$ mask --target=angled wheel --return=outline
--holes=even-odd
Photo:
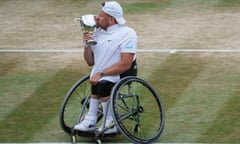
[[[159,97],[152,87],[148,83],[142,79],[133,76],[129,76],[122,79],[115,85],[112,91],[111,96],[111,108],[113,117],[120,132],[129,140],[134,143],[151,143],[157,140],[160,136],[163,130],[164,126],[164,121],[165,119],[163,107]]]
[[[72,129],[76,123],[77,123],[83,119],[85,111],[86,112],[88,108],[89,99],[91,94],[90,84],[88,83],[89,75],[86,75],[76,82],[71,88],[66,95],[64,100],[63,100],[59,114],[59,116],[60,124],[62,128],[66,133],[73,134],[73,130]]]

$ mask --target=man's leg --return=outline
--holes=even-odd
[[[88,115],[95,116],[97,115],[98,107],[99,103],[99,99],[98,96],[94,95],[92,97],[91,95],[90,101]]]
[[[106,118],[105,127],[103,124],[99,127],[99,131],[101,131],[106,127],[108,127],[109,129],[104,132],[106,134],[108,134],[117,133],[118,131],[116,126],[110,128],[110,127],[111,125],[112,127],[113,121],[113,117],[111,113],[110,108],[109,109],[110,104],[108,104],[110,99],[110,96],[102,98],[100,98],[100,99],[103,110],[103,113],[106,114]]]
[[[74,129],[82,131],[94,131],[96,128],[97,114],[99,102],[98,96],[94,95],[90,98],[89,110],[85,117],[83,121],[82,121],[74,127]]]
[[[108,115],[105,115],[108,117],[106,118],[111,117],[112,117],[111,112],[112,111],[108,110],[110,108],[107,107],[109,102],[110,96],[106,97],[100,98],[101,104],[103,109],[103,113]]]

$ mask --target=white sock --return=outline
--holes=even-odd
[[[108,109],[107,108],[108,103],[109,101],[105,102],[101,102],[103,110],[103,114],[105,114],[107,110],[107,116],[108,117],[106,118],[111,117],[111,111]]]
[[[95,116],[97,115],[98,108],[99,102],[99,100],[94,98],[90,98],[90,102],[89,107],[88,115]]]

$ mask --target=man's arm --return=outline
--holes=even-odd
[[[84,49],[84,58],[87,63],[89,66],[93,66],[94,64],[94,58],[93,53],[91,49],[91,47],[87,46],[85,46]]]
[[[132,64],[133,60],[135,54],[133,53],[121,53],[121,60],[118,62],[107,68],[102,71],[97,73],[91,77],[90,82],[90,83],[94,85],[97,84],[97,83],[101,77],[101,73],[103,73],[105,75],[115,75],[123,73],[129,69],[130,69]]]
[[[94,56],[92,50],[90,46],[85,45],[84,48],[84,58],[87,63],[89,66],[93,66],[94,64]],[[85,42],[90,39],[92,39],[92,34],[91,34],[88,32],[84,32],[83,35],[83,41]]]
[[[128,70],[129,68],[130,70],[133,61],[134,53],[121,53],[121,60],[118,62],[114,64],[108,68],[107,68],[102,71],[104,74],[105,75],[112,75],[121,74]]]

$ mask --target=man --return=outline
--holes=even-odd
[[[85,60],[89,66],[93,66],[92,70],[90,74],[90,83],[92,86],[92,95],[90,101],[90,105],[89,110],[84,120],[75,126],[74,129],[84,131],[93,131],[96,129],[97,113],[99,102],[101,102],[104,114],[107,114],[106,124],[105,126],[101,125],[99,128],[100,132],[104,127],[109,125],[112,123],[113,119],[111,115],[111,111],[107,109],[108,102],[110,98],[111,89],[116,82],[120,80],[120,75],[130,71],[134,67],[136,55],[137,42],[137,38],[136,34],[134,30],[124,25],[125,21],[122,8],[117,2],[113,1],[107,1],[102,4],[102,7],[99,13],[95,18],[97,29],[93,36],[86,32],[83,35],[83,40],[86,41],[93,38],[98,44],[94,46],[84,46],[84,56]],[[113,127],[112,129],[108,129],[105,133],[112,133],[117,132],[117,128]]]

